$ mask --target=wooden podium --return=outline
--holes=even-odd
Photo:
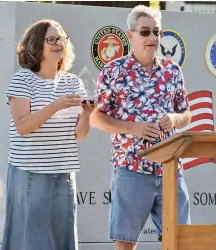
[[[178,158],[216,158],[216,132],[183,132],[163,141],[156,145],[143,151],[139,151],[138,154],[145,157],[145,159],[163,164],[163,200],[162,207],[163,205],[162,214],[163,221],[162,230],[162,250],[216,250],[216,225],[179,225],[177,217],[177,182]],[[207,179],[208,175],[203,177]]]

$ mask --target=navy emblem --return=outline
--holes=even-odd
[[[171,59],[177,63],[182,67],[183,67],[186,61],[186,56],[187,54],[185,41],[184,40],[179,33],[174,30],[168,29],[162,30],[163,32],[161,38],[160,46],[157,52],[157,55],[161,57],[165,57]]]
[[[215,76],[216,76],[216,34],[212,36],[206,46],[205,53],[205,59],[207,67],[211,73]]]

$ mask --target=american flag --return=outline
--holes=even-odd
[[[213,109],[212,96],[212,92],[208,91],[198,91],[188,95],[188,97],[190,105],[190,109],[192,113],[192,118],[191,122],[188,126],[183,129],[179,130],[177,130],[177,132],[190,131],[214,131],[214,126]],[[205,163],[210,162],[214,162],[210,160],[212,159],[206,158],[199,158],[201,159],[193,158],[183,158],[182,161],[184,169],[188,169],[195,166]]]

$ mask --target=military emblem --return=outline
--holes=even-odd
[[[186,53],[187,53],[186,49],[186,45],[184,40],[179,33],[174,30],[168,29],[164,29],[161,38],[160,48],[158,50],[157,55],[161,57],[164,57],[169,58],[176,62],[182,67],[183,67],[186,61]]]
[[[107,63],[113,60],[128,54],[128,53],[130,49],[130,44],[126,35],[121,29],[115,26],[106,26],[99,30],[94,37],[92,43],[92,55],[94,62],[99,69],[102,70],[103,66]]]
[[[216,76],[216,34],[212,36],[206,46],[205,53],[205,59],[207,67],[211,73],[215,76]]]

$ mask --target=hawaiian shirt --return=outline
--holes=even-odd
[[[171,60],[166,58],[155,57],[153,68],[151,74],[136,60],[131,52],[130,54],[113,61],[105,65],[100,75],[97,85],[96,97],[99,110],[116,119],[133,122],[147,122],[158,123],[160,117],[167,113],[180,112],[189,109],[189,105],[182,72],[180,66]],[[162,176],[162,165],[158,163],[147,161],[142,156],[138,156],[137,153],[140,150],[144,150],[157,142],[151,142],[137,137],[130,134],[111,134],[112,148],[112,155],[111,162],[114,167],[125,167],[130,170],[146,174],[150,174],[154,173],[158,176]],[[175,134],[175,129],[166,133],[162,131],[160,139],[165,139]],[[181,162],[179,160],[179,170],[182,170]]]

